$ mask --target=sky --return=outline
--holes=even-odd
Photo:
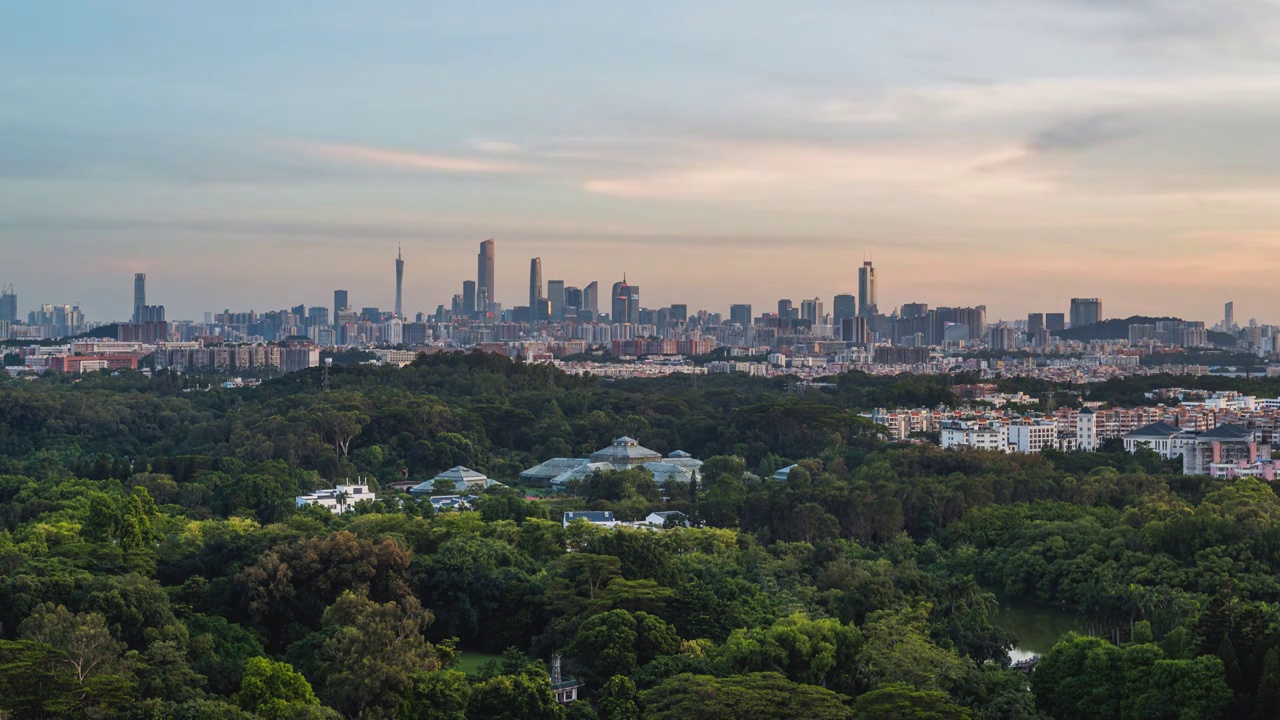
[[[241,2],[44,0],[0,4],[0,284],[13,283],[23,313],[41,303],[79,303],[91,320],[126,319],[132,309],[132,273],[148,273],[148,302],[165,305],[169,319],[201,319],[204,312],[332,304],[332,289],[348,289],[352,306],[393,306],[396,246],[404,246],[406,312],[433,311],[475,277],[478,243],[496,238],[497,300],[507,306],[527,303],[529,258],[541,256],[544,278],[607,286],[626,275],[649,308],[675,303],[727,313],[729,303],[751,302],[758,313],[791,300],[856,292],[856,269],[866,257],[877,265],[880,307],[986,304],[991,320],[1067,310],[1070,297],[1102,297],[1104,315],[1169,314],[1215,322],[1232,299],[1238,320],[1280,321],[1280,43],[1280,2],[1229,0],[993,0],[604,2],[307,1]]]

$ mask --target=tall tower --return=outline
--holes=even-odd
[[[1230,301],[1225,304],[1224,311],[1224,330],[1229,332],[1233,330],[1235,326],[1234,317],[1234,301]]]
[[[859,271],[859,284],[858,311],[860,316],[869,317],[875,314],[877,304],[875,270],[870,260],[864,262]]]
[[[542,284],[542,270],[540,257],[531,259],[530,273],[529,304],[531,315],[535,317],[539,303],[539,300],[543,299]]]
[[[142,307],[146,305],[146,273],[136,273],[134,277],[134,305],[131,323],[136,324],[141,323]]]
[[[17,297],[11,284],[0,288],[0,322],[7,321],[12,323],[17,321]]]
[[[344,290],[334,290],[334,309],[332,319],[335,326],[341,322],[340,318],[343,311],[347,310],[349,304],[348,291]]]
[[[404,265],[401,249],[398,245],[398,253],[395,262],[396,286],[394,312],[395,316],[401,318],[403,317],[402,306],[402,289]]]
[[[549,280],[547,283],[546,294],[550,304],[550,316],[553,321],[560,321],[564,319],[565,296],[566,296],[564,280]]]
[[[488,312],[488,304],[495,301],[494,283],[495,249],[495,243],[492,238],[481,243],[478,255],[477,296],[477,310],[482,313]]]
[[[583,289],[583,298],[582,309],[589,310],[593,317],[599,312],[598,307],[598,294],[599,290],[597,281],[592,281]]]

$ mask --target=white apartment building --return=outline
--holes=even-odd
[[[965,447],[977,449],[1007,452],[1009,449],[1005,427],[998,425],[966,421],[943,421],[940,430],[940,443],[943,448]]]
[[[1022,453],[1037,453],[1047,447],[1054,448],[1058,447],[1058,430],[1056,422],[1049,420],[1022,420],[1011,423],[1008,428],[1008,445],[1010,451]]]

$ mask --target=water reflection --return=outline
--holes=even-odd
[[[1011,662],[1016,662],[1047,653],[1065,633],[1072,631],[1089,634],[1087,619],[1077,609],[1016,597],[999,597],[1000,610],[994,622],[997,626],[1015,636],[1019,644],[1009,652]]]

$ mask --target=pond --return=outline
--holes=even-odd
[[[1017,637],[1017,645],[1009,653],[1012,663],[1047,653],[1062,636],[1071,631],[1089,635],[1088,619],[1076,609],[1019,597],[999,597],[1000,611],[995,619],[995,625]]]

